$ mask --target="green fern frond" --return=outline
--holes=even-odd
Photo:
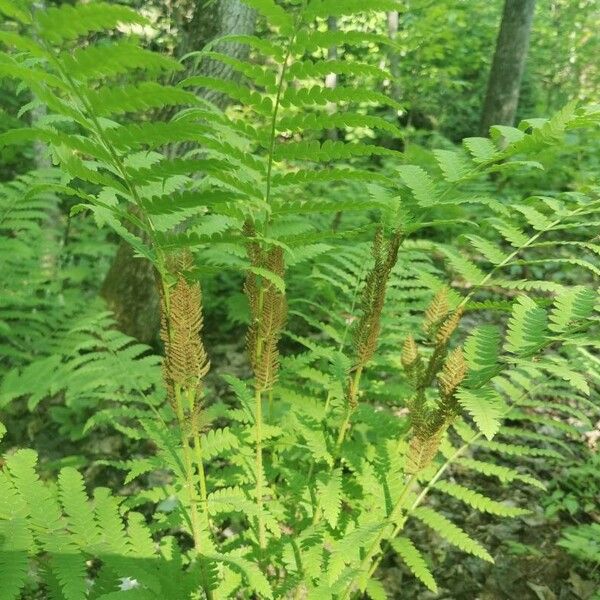
[[[561,453],[549,448],[532,448],[526,445],[512,444],[486,440],[482,441],[478,440],[475,445],[509,456],[528,457],[542,457],[558,459],[564,458]]]
[[[16,600],[20,595],[21,590],[27,583],[29,567],[29,555],[34,546],[34,540],[27,526],[26,520],[22,517],[16,517],[7,521],[0,520],[0,569],[2,584],[0,591],[0,600]]]
[[[462,501],[473,508],[479,511],[499,516],[510,517],[515,517],[529,514],[530,511],[510,506],[487,497],[464,486],[446,481],[439,481],[435,484],[435,488],[449,495]]]
[[[93,517],[93,506],[89,501],[85,490],[83,478],[78,471],[72,468],[63,468],[60,473],[58,481],[60,501],[67,519],[67,526],[72,534],[73,540],[80,548],[87,549],[93,548],[99,542],[99,531]]]
[[[158,75],[162,73],[166,73],[179,71],[183,68],[180,63],[168,57],[142,48],[128,40],[121,40],[111,44],[93,45],[77,49],[73,52],[64,52],[58,57],[73,78],[86,81],[110,78],[136,71],[144,71],[149,74]]]
[[[464,531],[439,513],[428,507],[419,507],[412,513],[414,517],[421,521],[426,525],[430,527],[443,538],[450,543],[455,545],[463,551],[478,557],[489,562],[494,562],[493,558],[486,549],[473,539]]]
[[[510,352],[519,356],[529,356],[535,353],[546,343],[547,319],[546,312],[538,306],[536,302],[527,296],[521,295],[513,306],[513,311],[510,319],[508,323],[508,330],[506,338],[505,348]]]
[[[331,474],[326,482],[319,482],[318,487],[319,494],[323,516],[332,528],[335,529],[337,525],[341,509],[342,495],[342,475],[340,470],[336,469]]]
[[[231,553],[229,554],[208,554],[205,558],[230,565],[234,569],[240,572],[245,577],[248,588],[245,588],[256,592],[261,598],[273,599],[273,591],[266,577],[255,563],[237,554]]]
[[[206,459],[210,459],[214,457],[227,452],[238,447],[240,443],[238,438],[228,427],[220,429],[212,429],[206,433],[201,435],[201,443],[203,453]]]
[[[578,322],[588,318],[593,314],[594,308],[598,300],[598,295],[595,290],[581,286],[575,286],[556,297],[554,305],[549,314],[549,329],[555,332],[566,332],[570,328],[577,325]]]
[[[474,137],[470,137],[463,140],[463,145],[465,146],[472,156],[474,161],[479,164],[494,161],[499,153],[499,151],[493,141],[488,138]]]
[[[158,83],[148,81],[135,85],[129,85],[114,87],[104,87],[100,90],[88,92],[87,99],[94,114],[105,117],[132,112],[144,111],[149,109],[170,106],[193,105],[197,103],[196,96],[177,87],[162,85]]]
[[[470,168],[470,164],[462,155],[457,152],[445,150],[434,150],[433,153],[445,180],[449,182],[455,182],[459,181],[469,173]]]
[[[61,43],[65,41],[69,41],[88,34],[116,28],[120,25],[145,25],[149,22],[138,12],[124,6],[101,2],[95,2],[90,4],[70,5],[63,5],[59,7],[49,7],[35,15],[40,37],[53,43]]]
[[[501,340],[500,330],[496,327],[491,325],[481,325],[473,330],[467,338],[464,345],[465,358],[468,365],[467,378],[465,384],[467,388],[476,388],[486,383],[500,372],[499,356]]]
[[[294,23],[292,15],[273,0],[244,0],[244,3],[258,11],[261,14],[266,17],[269,24],[274,27],[278,28],[281,34],[286,35],[291,33],[294,28]]]
[[[458,390],[457,395],[458,402],[469,414],[473,419],[480,431],[490,440],[494,437],[501,425],[501,420],[506,409],[504,402],[498,392],[488,385],[474,390],[470,390],[462,388]]]
[[[487,476],[495,477],[503,483],[509,483],[513,481],[521,481],[542,490],[546,489],[545,484],[532,476],[522,473],[514,469],[488,462],[470,458],[461,457],[457,459],[457,464],[466,468],[470,469]]]
[[[333,128],[339,128],[368,127],[374,129],[379,129],[397,137],[402,139],[404,132],[391,122],[381,117],[353,112],[344,110],[346,111],[331,114],[319,113],[310,113],[306,114],[300,113],[293,115],[286,115],[277,121],[277,129],[282,132],[289,131],[293,132],[300,131],[321,131]]]
[[[410,539],[406,537],[401,536],[391,541],[392,548],[398,553],[413,575],[419,579],[426,587],[434,593],[438,592],[437,585],[423,556]]]

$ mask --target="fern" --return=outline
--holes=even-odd
[[[418,579],[422,581],[425,586],[433,592],[437,593],[438,589],[435,581],[430,571],[424,558],[409,538],[399,537],[392,541],[392,547],[400,556],[407,565],[411,571]]]
[[[437,489],[464,502],[473,508],[480,511],[500,516],[509,517],[514,517],[528,514],[527,510],[509,506],[486,497],[483,495],[460,485],[444,481],[441,481],[436,484]]]
[[[428,508],[423,507],[416,510],[414,516],[430,527],[449,542],[455,545],[464,551],[468,553],[493,563],[491,555],[478,543],[471,538],[462,530],[440,514]]]
[[[465,411],[472,417],[480,431],[482,431],[487,438],[491,440],[499,429],[505,406],[500,395],[491,387],[485,387],[473,391],[465,389],[461,390],[458,396],[458,400]]]
[[[393,41],[364,31],[320,31],[321,18],[398,9],[398,3],[318,0],[284,6],[271,0],[247,0],[264,20],[265,36],[226,36],[195,57],[225,64],[241,77],[236,81],[185,72],[178,62],[143,48],[130,33],[146,25],[146,19],[127,7],[99,2],[46,8],[3,0],[0,10],[21,25],[0,38],[11,51],[0,60],[0,73],[22,83],[49,112],[38,125],[1,134],[3,145],[44,141],[61,172],[33,173],[0,187],[2,275],[18,272],[23,282],[42,252],[45,216],[62,194],[77,202],[71,218],[86,210],[152,262],[157,272],[162,301],[163,379],[150,349],[113,330],[111,318],[100,304],[63,311],[46,324],[28,294],[10,293],[0,315],[2,343],[12,363],[0,387],[1,406],[15,408],[23,398],[32,411],[49,397],[61,400],[50,412],[61,433],[78,440],[94,427],[111,427],[135,442],[135,453],[124,460],[102,460],[101,465],[127,471],[124,483],[139,482],[126,499],[99,487],[89,498],[81,474],[69,467],[61,469],[56,485],[40,481],[33,450],[9,453],[0,474],[1,566],[8,571],[0,593],[14,599],[29,582],[29,560],[40,564],[44,587],[57,596],[116,598],[125,579],[135,587],[127,594],[142,598],[315,596],[345,600],[365,591],[374,598],[385,594],[375,576],[379,563],[392,549],[427,588],[437,590],[430,566],[407,534],[406,523],[413,518],[465,552],[492,562],[491,554],[440,511],[426,504],[431,493],[442,493],[480,511],[499,516],[520,516],[525,511],[472,490],[463,479],[471,471],[511,484],[545,485],[524,470],[538,459],[559,460],[576,428],[558,417],[586,418],[591,390],[572,353],[597,347],[598,293],[582,284],[598,274],[594,230],[600,208],[596,191],[506,198],[487,176],[539,168],[541,152],[560,143],[567,131],[598,122],[599,112],[570,105],[549,121],[527,120],[519,128],[493,127],[491,139],[467,138],[463,149],[423,152],[423,164],[412,164],[405,154],[368,141],[375,129],[400,138],[402,131],[384,117],[367,114],[374,105],[400,111],[402,106],[375,88],[388,71],[367,62],[320,58],[332,46],[393,45]],[[217,403],[207,380],[209,358],[202,332],[204,303],[199,281],[215,274],[245,278],[246,307],[230,302],[238,323],[247,323],[248,382],[229,376]],[[227,95],[234,106],[224,112],[201,97],[204,89]],[[252,60],[232,59],[224,50],[230,42],[252,48]],[[332,90],[322,79],[331,72],[344,75],[344,84]],[[558,264],[574,267],[567,280],[552,280]],[[38,291],[60,268],[34,282]],[[338,140],[325,139],[332,128],[344,130]],[[458,235],[451,245],[444,243],[447,228]],[[486,325],[470,329],[480,310]],[[33,331],[22,345],[19,331]],[[537,426],[552,427],[556,440]],[[416,238],[425,229],[438,235]]]

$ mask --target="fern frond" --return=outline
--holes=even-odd
[[[454,524],[441,514],[428,507],[419,507],[412,513],[414,517],[421,521],[439,534],[442,538],[466,552],[489,562],[495,562],[487,550],[467,534],[460,528]]]
[[[226,427],[221,429],[212,429],[206,433],[201,435],[201,442],[203,454],[206,459],[210,459],[225,453],[240,446],[240,442],[238,438],[229,428]]]
[[[531,476],[510,468],[492,463],[475,459],[463,457],[459,457],[456,462],[460,466],[470,469],[487,476],[495,477],[503,483],[509,483],[513,481],[520,481],[533,486],[542,490],[546,489],[545,483]]]
[[[468,412],[475,422],[480,431],[485,435],[488,440],[492,439],[500,427],[502,417],[506,409],[506,407],[500,395],[489,385],[475,390],[461,389],[457,392],[457,399],[461,406]]]
[[[481,325],[472,331],[465,342],[464,347],[465,356],[468,366],[468,370],[466,386],[477,388],[488,382],[492,378],[499,373],[501,367],[499,361],[499,357],[501,338],[500,332],[497,327],[490,325]]]
[[[463,144],[471,154],[475,163],[484,163],[495,160],[499,152],[499,151],[493,141],[488,138],[474,137],[470,137],[463,140]]]
[[[142,48],[128,40],[121,40],[115,43],[96,46],[92,45],[77,49],[73,52],[63,52],[59,57],[71,76],[80,80],[96,80],[110,78],[137,70],[142,70],[149,74],[157,74],[179,71],[183,68],[180,63],[166,56]]]
[[[529,356],[537,352],[546,342],[547,320],[546,312],[538,306],[536,302],[527,296],[521,295],[513,305],[513,311],[510,319],[508,323],[508,330],[506,338],[505,347],[508,351],[519,356]]]
[[[44,39],[57,44],[73,40],[93,32],[100,32],[116,28],[121,25],[147,25],[149,21],[138,12],[124,6],[102,2],[95,2],[90,4],[68,5],[63,5],[59,7],[49,7],[36,14],[36,22],[38,26],[39,35]]]
[[[230,565],[234,569],[240,572],[246,580],[248,589],[255,591],[261,598],[273,599],[273,591],[266,577],[255,563],[234,553],[228,554],[207,554],[206,558]]]
[[[319,482],[318,486],[320,502],[324,517],[331,527],[335,529],[337,525],[341,509],[342,493],[342,475],[340,470],[336,469],[331,474],[325,483]]]
[[[565,332],[572,327],[576,327],[578,322],[588,318],[593,314],[594,308],[598,300],[598,295],[595,290],[581,286],[575,286],[556,297],[554,305],[549,314],[549,329],[555,332]]]
[[[516,444],[511,444],[485,440],[486,441],[477,441],[475,445],[510,456],[531,457],[543,457],[559,459],[563,458],[561,454],[554,450],[549,448],[532,448],[528,446]]]
[[[509,517],[515,517],[529,514],[528,510],[521,509],[517,507],[513,507],[489,498],[464,486],[446,481],[439,481],[435,484],[435,488],[449,495],[462,501],[473,508],[479,511],[500,516]]]
[[[391,540],[392,548],[398,553],[413,575],[419,579],[426,587],[434,593],[438,592],[437,585],[423,556],[410,539],[402,536]]]
[[[135,85],[127,85],[115,87],[104,87],[100,90],[88,92],[87,97],[92,111],[97,115],[106,117],[131,112],[145,111],[149,109],[170,106],[193,105],[197,103],[196,95],[176,87],[164,85],[149,81]]]
[[[72,534],[74,542],[82,548],[89,549],[93,548],[99,541],[99,532],[93,517],[93,507],[89,501],[85,491],[83,479],[78,471],[72,468],[63,468],[60,473],[58,482],[59,486],[59,495],[67,520],[68,526]]]
[[[435,205],[438,195],[438,191],[437,186],[429,174],[425,170],[420,167],[412,165],[402,165],[397,170],[403,183],[409,188],[418,204],[423,207],[427,207]]]
[[[0,569],[2,585],[0,592],[0,600],[16,600],[20,595],[21,589],[26,585],[29,567],[29,554],[34,546],[33,538],[27,526],[26,520],[20,516],[7,521],[0,520]]]

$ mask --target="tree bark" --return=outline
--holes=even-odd
[[[160,324],[160,310],[158,293],[153,265],[147,260],[135,257],[132,248],[122,240],[101,288],[101,295],[115,315],[119,329],[145,343],[157,343]],[[198,0],[192,18],[182,27],[183,33],[181,44],[177,51],[178,56],[201,49],[214,38],[229,34],[253,34],[255,25],[255,12],[239,0],[220,0],[216,3]],[[228,79],[233,78],[234,73],[231,67],[217,61],[205,60],[198,66],[198,71],[207,75]],[[215,49],[244,60],[247,56],[248,46],[240,44],[227,43]],[[199,93],[208,100],[221,107],[226,106],[226,97],[202,89]],[[195,62],[192,61],[185,76],[191,75],[195,68]],[[174,151],[181,152],[186,148],[182,146]]]
[[[528,51],[531,28],[535,6],[535,0],[505,0],[503,13],[488,83],[486,96],[481,121],[481,135],[488,135],[489,127],[494,124],[513,125],[518,105],[522,78]]]
[[[401,96],[401,90],[399,82],[399,66],[400,66],[398,50],[391,45],[388,52],[388,56],[390,71],[392,77],[391,86],[390,84],[392,98],[397,101],[399,101]],[[390,11],[387,13],[388,33],[389,37],[392,41],[396,41],[397,39],[399,28],[399,11]]]
[[[325,85],[327,88],[334,89],[337,87],[337,74],[333,72],[327,75],[325,79]],[[334,15],[327,18],[328,30],[334,32],[338,30],[337,18]],[[327,56],[328,60],[337,60],[338,56],[338,50],[337,46],[328,47]],[[338,129],[334,127],[329,129],[327,132],[327,138],[333,141],[337,141],[339,137]],[[328,107],[329,112],[333,113],[337,108],[334,103],[330,103]]]

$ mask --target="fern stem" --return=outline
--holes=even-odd
[[[191,423],[194,461],[197,470],[200,496],[200,500],[202,507],[202,514],[204,518],[204,523],[207,533],[207,543],[210,544],[210,533],[211,529],[208,509],[206,477],[200,436],[197,425],[192,417]],[[196,399],[196,393],[194,389],[188,388],[186,392],[190,414],[192,414]]]
[[[174,385],[174,391],[177,417],[179,426],[185,470],[185,486],[187,491],[190,508],[190,514],[192,534],[196,554],[200,554],[202,545],[201,538],[202,538],[197,509],[198,501],[196,494],[196,489],[193,470],[193,463],[190,448],[185,430],[185,410],[183,404],[180,384]]]
[[[262,391],[257,387],[255,394],[255,422],[256,444],[256,455],[255,459],[256,477],[256,496],[257,508],[258,536],[259,546],[262,551],[266,546],[266,535],[263,510],[263,497],[264,491],[263,470],[262,441]]]
[[[273,414],[273,390],[271,387],[268,392],[268,410],[267,419],[268,423],[272,423],[273,419],[272,420]]]
[[[413,474],[407,480],[392,510],[382,526],[380,531],[370,546],[361,563],[358,570],[360,576],[360,572],[365,572],[360,583],[361,590],[365,588],[370,576],[370,564],[374,556],[378,551],[387,529],[388,524],[394,523],[402,511],[404,501],[416,480],[417,475]],[[353,587],[356,577],[352,577],[341,600],[348,600],[351,596]]]
[[[199,500],[197,494],[194,472],[192,454],[185,431],[185,410],[180,386],[176,384],[174,389],[177,415],[183,451],[186,481],[185,486],[188,492],[188,498],[190,506],[189,510],[191,523],[192,535],[194,543],[194,550],[199,563],[199,567],[202,574],[202,579],[205,579],[204,569],[202,564],[201,553],[203,545],[202,536],[202,528],[200,522],[198,511]],[[207,600],[212,600],[213,596],[211,590],[204,584],[203,587]],[[207,536],[210,530],[207,527]]]
[[[359,365],[357,368],[353,377],[350,381],[347,401],[346,412],[341,426],[339,430],[335,448],[337,454],[344,441],[347,431],[348,431],[350,419],[354,410],[354,403],[360,387],[360,382],[363,370],[363,365]]]
[[[271,121],[266,180],[266,186],[265,201],[268,206],[270,201],[272,182],[272,173],[274,158],[277,118],[279,111],[280,105],[288,64],[292,51],[292,47],[296,37],[298,29],[296,26],[289,40],[282,66],[275,99]]]

